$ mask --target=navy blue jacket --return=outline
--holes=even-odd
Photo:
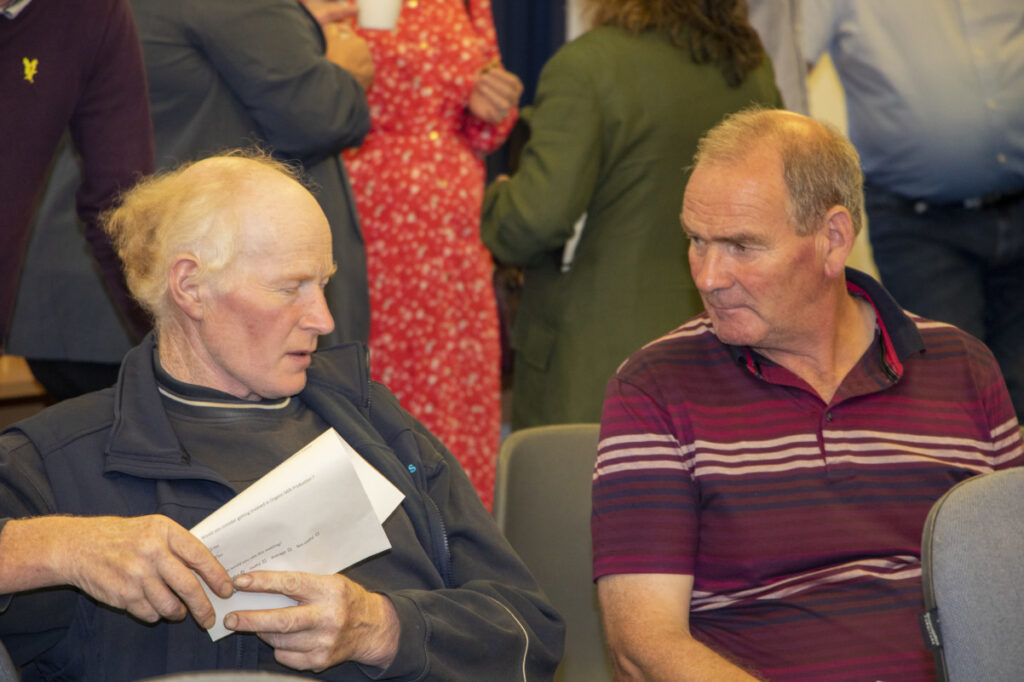
[[[370,381],[365,346],[350,344],[316,354],[301,398],[406,496],[399,510],[384,525],[394,549],[344,572],[369,589],[386,594],[396,606],[402,629],[398,656],[381,678],[353,663],[341,664],[316,676],[328,680],[550,680],[562,652],[563,625],[520,560],[504,539],[453,456],[379,384]],[[0,518],[45,514],[137,516],[162,513],[189,529],[236,494],[217,473],[191,460],[177,440],[156,388],[152,336],[127,354],[115,387],[60,403],[0,434]],[[258,660],[261,643],[255,636],[234,634],[215,643],[190,617],[180,623],[145,624],[67,588],[14,595],[0,617],[0,635],[28,680],[132,680],[181,670],[269,668]]]

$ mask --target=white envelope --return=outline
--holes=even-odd
[[[211,550],[232,577],[253,570],[299,571],[320,574],[336,573],[366,558],[391,548],[381,525],[400,503],[404,495],[368,463],[332,428],[322,434],[190,530]],[[224,616],[231,611],[279,608],[295,605],[295,601],[283,595],[237,592],[228,599],[220,599],[200,580],[216,611],[216,624],[208,631],[214,641],[233,633],[222,626]]]

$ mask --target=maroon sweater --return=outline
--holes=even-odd
[[[97,222],[99,213],[111,204],[119,192],[153,169],[153,137],[141,51],[128,0],[33,0],[15,19],[0,18],[0,353],[6,338],[29,229],[52,156],[63,132],[69,128],[83,165],[83,181],[76,195],[78,211],[86,227],[86,237],[117,305],[139,332],[147,323],[126,292],[118,259]]]

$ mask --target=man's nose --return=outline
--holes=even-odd
[[[333,318],[327,305],[325,296],[323,290],[319,290],[314,294],[315,300],[311,302],[303,321],[305,327],[314,331],[319,335],[325,335],[330,333],[334,329],[335,325]]]
[[[728,267],[727,259],[718,246],[712,244],[691,264],[691,268],[694,280],[698,290],[705,293],[726,288],[731,284],[731,274]]]

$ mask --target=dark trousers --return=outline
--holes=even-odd
[[[1006,381],[1019,420],[1024,421],[1024,193],[976,206],[927,204],[903,198],[871,185],[865,185],[870,242],[882,282],[904,308],[924,317],[953,324],[984,341],[996,357]]]
[[[111,386],[115,383],[119,372],[120,364],[43,360],[25,358],[34,376],[43,386],[54,401],[59,401]]]

